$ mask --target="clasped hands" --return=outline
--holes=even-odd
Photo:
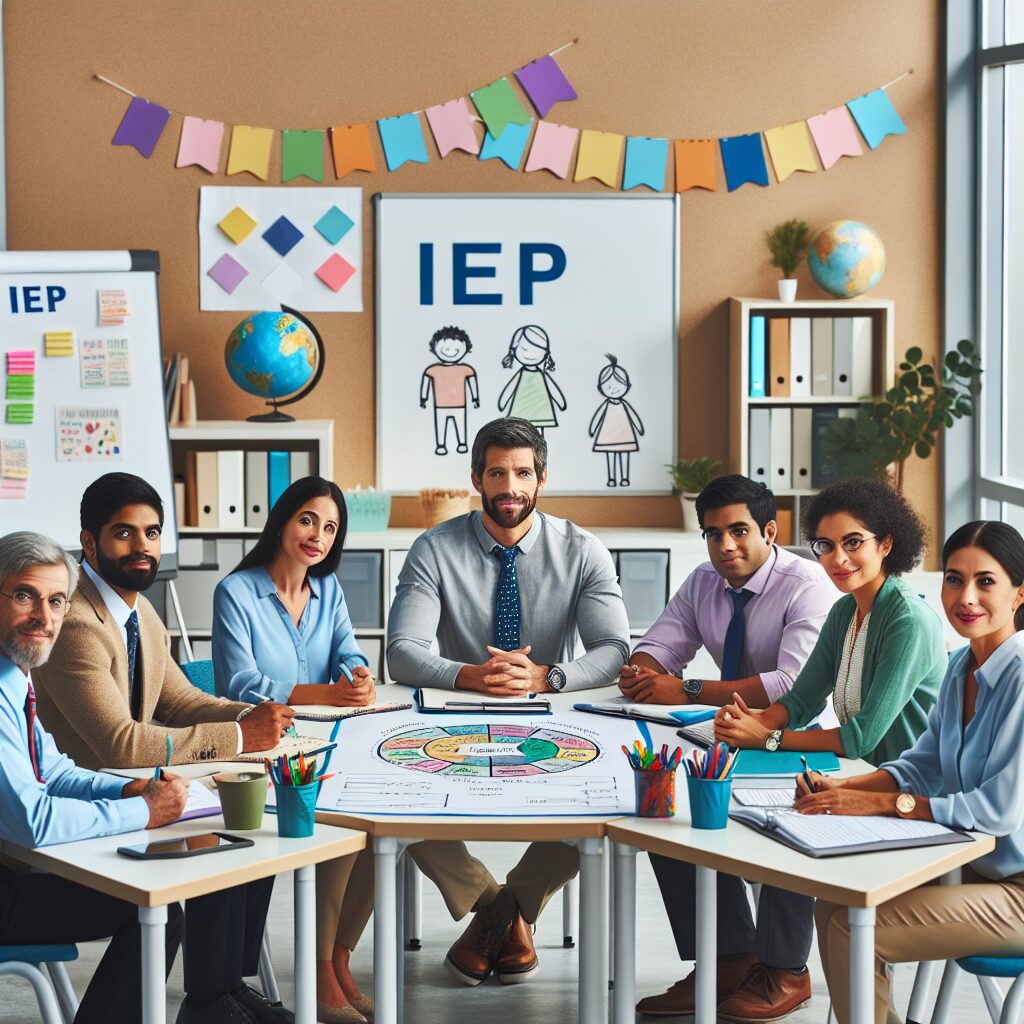
[[[375,682],[372,672],[365,666],[357,665],[351,669],[352,679],[351,684],[343,673],[330,689],[330,703],[335,706],[342,707],[355,707],[368,706],[375,703]]]
[[[498,697],[519,696],[529,692],[548,692],[547,675],[550,666],[534,664],[528,657],[532,649],[531,644],[522,648],[506,651],[490,646],[486,648],[491,657],[480,665],[466,665],[460,670],[456,683],[457,689],[479,692]]]
[[[618,686],[626,698],[635,703],[678,705],[688,703],[688,697],[681,689],[681,680],[675,676],[665,673],[659,673],[650,668],[641,665],[626,663],[620,670]]]

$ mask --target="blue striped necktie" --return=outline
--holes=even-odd
[[[520,624],[521,614],[519,589],[515,561],[518,551],[517,547],[506,548],[500,545],[495,545],[491,553],[501,556],[502,562],[497,582],[496,603],[495,647],[507,651],[520,649]]]
[[[137,674],[139,635],[139,626],[137,612],[133,610],[125,623],[127,642],[127,650],[129,674],[129,701],[132,717],[138,719],[138,699]]]
[[[752,592],[745,590],[737,590],[730,587],[726,591],[733,603],[733,613],[727,628],[723,649],[721,672],[723,681],[731,681],[739,678],[740,666],[743,653],[745,626],[744,609],[749,600],[756,595]]]

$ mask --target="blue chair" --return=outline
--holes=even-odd
[[[70,962],[78,959],[78,948],[74,944],[52,945],[0,946],[0,975],[23,977],[32,985],[44,1024],[72,1024],[78,1009],[78,1002],[64,966],[64,962]]]
[[[944,1024],[948,1016],[960,970],[976,976],[993,1024],[1018,1024],[1024,1005],[1024,957],[970,956],[948,962],[943,976],[932,1019],[932,1024]],[[1005,996],[997,983],[995,978],[1013,978],[1013,982]]]
[[[190,683],[209,695],[215,695],[213,660],[194,660],[181,665],[182,671]]]

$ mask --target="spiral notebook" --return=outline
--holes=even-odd
[[[292,705],[295,720],[321,722],[331,722],[363,715],[382,713],[412,709],[412,703],[379,703],[374,705],[355,707],[340,707],[329,705]]]

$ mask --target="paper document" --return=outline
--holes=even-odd
[[[217,815],[221,814],[221,806],[218,792],[214,789],[209,788],[203,781],[194,780],[190,783],[188,795],[184,810],[177,821],[183,821],[201,817]]]
[[[322,737],[306,736],[286,736],[282,737],[280,741],[274,748],[263,751],[252,751],[238,753],[235,762],[261,762],[265,759],[273,760],[283,756],[290,757],[321,750],[331,744]]]
[[[744,806],[749,806],[779,808],[789,808],[793,805],[794,789],[753,788],[736,790],[731,794],[737,802]]]
[[[435,688],[421,688],[416,690],[415,699],[420,710],[426,712],[446,712],[463,713],[477,711],[493,711],[501,713],[516,712],[535,714],[550,712],[551,706],[548,698],[538,693],[531,693],[515,697],[498,697],[472,691],[453,691]]]
[[[689,725],[706,719],[710,720],[718,710],[716,706],[697,704],[666,705],[649,703],[636,703],[623,696],[595,703],[583,703],[575,705],[575,709],[590,713],[605,714],[630,718],[637,718],[672,726]]]
[[[187,764],[172,765],[164,770],[174,775],[191,780],[205,778],[221,772],[236,772],[240,770],[238,761],[207,761]],[[102,773],[128,779],[151,778],[156,766],[132,768],[104,768],[100,770]],[[263,770],[261,762],[258,766],[246,766],[245,771]]]
[[[328,722],[364,715],[411,709],[412,705],[408,703],[379,703],[374,705],[354,707],[339,707],[331,705],[293,705],[292,709],[297,720]]]

